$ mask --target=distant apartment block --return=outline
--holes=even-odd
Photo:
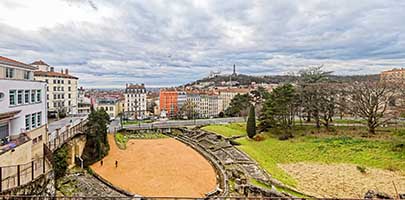
[[[34,79],[39,81],[43,81],[47,83],[47,87],[46,91],[47,95],[47,106],[49,115],[52,116],[62,113],[68,114],[78,114],[78,78],[69,74],[68,69],[62,70],[59,72],[55,72],[54,68],[42,61],[35,61],[30,65],[38,68],[38,70],[34,72]]]
[[[120,99],[112,98],[99,98],[96,100],[95,109],[97,110],[104,109],[102,110],[106,111],[110,118],[112,120],[118,117],[120,113],[124,112],[123,111],[122,106]]]
[[[238,94],[242,95],[247,93],[251,90],[247,88],[228,88],[226,89],[219,90],[219,97],[222,101],[222,106],[221,111],[222,111],[226,110],[229,106],[233,98]]]
[[[85,91],[83,88],[79,88],[78,91],[78,114],[87,115],[85,114],[90,114],[92,105],[90,97],[86,96]]]
[[[127,118],[138,119],[142,119],[146,117],[146,106],[147,102],[146,97],[146,89],[144,84],[127,84],[125,89],[124,96],[124,116]]]
[[[393,82],[405,82],[405,69],[403,68],[397,69],[399,68],[394,68],[394,69],[381,72],[380,75],[380,80],[384,81]]]
[[[160,111],[166,113],[166,116],[169,118],[177,117],[178,113],[185,103],[187,99],[187,94],[185,93],[187,92],[175,90],[177,89],[169,88],[171,89],[164,89],[160,90],[159,97],[159,101]]]
[[[33,73],[38,68],[24,63],[0,56],[0,164],[3,168],[2,175],[2,180],[6,180],[7,177],[11,177],[15,172],[6,169],[5,166],[33,163],[34,171],[43,164],[42,159],[44,155],[43,147],[47,140],[47,134],[46,130],[47,120],[46,97],[46,82],[34,81]],[[22,167],[21,170],[27,170]],[[31,165],[29,167],[31,171]]]

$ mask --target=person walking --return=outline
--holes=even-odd
[[[118,161],[116,159],[115,164],[116,169],[118,166]]]

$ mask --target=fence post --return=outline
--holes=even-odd
[[[32,161],[31,164],[31,172],[32,170],[31,176],[31,180],[34,180],[34,161]]]
[[[2,192],[2,184],[3,180],[2,175],[2,167],[0,167],[0,192]]]
[[[17,186],[20,186],[20,165],[17,165]]]

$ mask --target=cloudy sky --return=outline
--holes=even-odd
[[[151,86],[168,86],[182,84],[208,75],[210,71],[230,72],[234,63],[239,73],[258,75],[271,74],[283,74],[297,71],[307,66],[323,64],[327,70],[331,70],[338,74],[359,74],[374,73],[395,67],[405,67],[405,1],[393,0],[244,0],[186,0],[182,1],[170,0],[39,0],[32,1],[19,0],[0,0],[0,55],[28,63],[41,59],[57,68],[68,68],[70,72],[80,78],[80,84],[86,87],[123,87],[127,82],[142,83]]]

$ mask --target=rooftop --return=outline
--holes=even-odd
[[[57,72],[47,71],[49,72],[45,71],[35,71],[34,74],[34,76],[39,76],[52,77],[67,78],[74,79],[78,79],[78,78],[69,74]]]
[[[6,57],[0,56],[0,64],[8,65],[16,67],[18,67],[31,70],[36,70],[37,68],[38,67],[31,66],[27,64],[11,59]]]
[[[145,85],[143,84],[127,84],[126,87],[126,89],[145,89]]]
[[[39,61],[35,61],[29,65],[43,65],[50,66],[48,64],[41,60],[37,60]]]

